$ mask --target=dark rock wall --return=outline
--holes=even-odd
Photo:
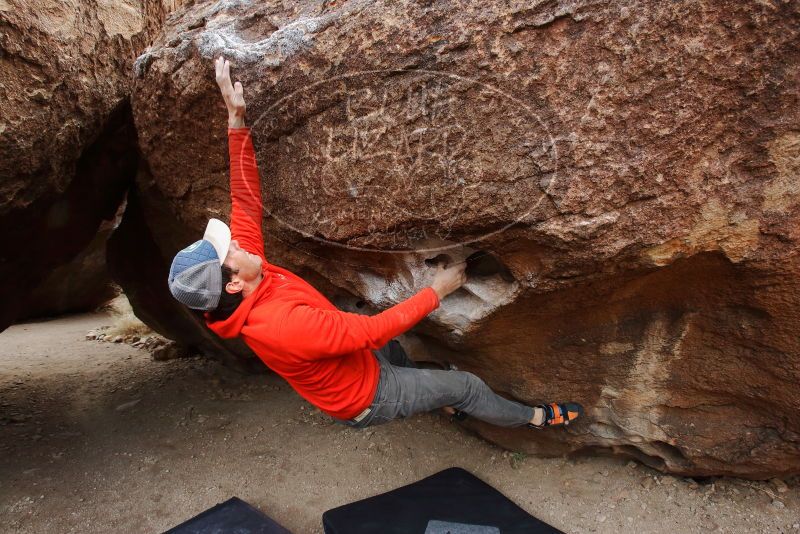
[[[129,103],[132,61],[151,40],[168,13],[184,2],[172,0],[128,0],[118,1],[82,0],[78,2],[5,0],[0,3],[0,195],[0,271],[4,298],[0,308],[0,331],[18,318],[90,308],[110,294],[109,280],[104,265],[104,242],[97,232],[102,220],[111,220],[135,175],[137,151]],[[91,243],[95,251],[81,254]]]
[[[6,326],[21,317],[71,311],[82,304],[91,306],[102,301],[109,289],[102,249],[91,269],[76,271],[68,268],[60,273],[72,272],[73,276],[54,282],[70,286],[49,288],[41,283],[57,268],[71,261],[93,241],[103,220],[112,220],[135,176],[138,159],[129,106],[124,102],[110,116],[97,141],[82,154],[75,165],[74,176],[64,191],[44,194],[23,208],[10,210],[1,216],[3,253],[0,262],[0,278],[7,281],[3,290],[5,298],[0,311],[0,325]],[[86,258],[79,256],[78,263]]]

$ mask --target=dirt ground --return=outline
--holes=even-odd
[[[461,466],[491,484],[533,515],[567,532],[635,533],[744,532],[800,533],[800,490],[798,480],[758,482],[724,478],[699,483],[687,478],[667,476],[627,460],[607,458],[541,459],[506,452],[477,438],[440,415],[428,414],[361,431],[339,426],[305,402],[276,376],[241,376],[201,357],[155,363],[146,352],[127,345],[85,340],[86,332],[111,323],[109,315],[91,314],[13,326],[0,336],[0,531],[22,533],[161,532],[234,495],[253,504],[297,534],[322,532],[321,515],[325,510],[401,486],[452,466]]]

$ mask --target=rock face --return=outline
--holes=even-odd
[[[118,295],[119,289],[112,281],[106,265],[106,243],[113,231],[113,223],[103,222],[99,230],[87,247],[68,263],[56,268],[27,295],[17,317],[17,322],[28,319],[94,310]]]
[[[234,61],[234,77],[243,82],[267,200],[264,226],[269,260],[300,273],[347,310],[370,312],[398,302],[431,281],[431,262],[440,254],[468,262],[469,281],[415,330],[428,359],[449,361],[484,378],[494,389],[527,403],[571,398],[587,406],[587,418],[573,427],[535,433],[471,423],[485,437],[514,449],[539,454],[612,452],[635,457],[663,471],[695,475],[727,474],[760,478],[800,472],[800,413],[796,408],[800,371],[800,260],[798,256],[800,143],[798,94],[800,6],[795,2],[593,2],[577,0],[525,5],[514,2],[361,1],[285,3],[245,1],[199,2],[168,23],[162,36],[136,61],[133,112],[146,168],[139,173],[136,208],[111,260],[127,269],[122,281],[137,312],[175,339],[210,342],[194,317],[176,310],[163,283],[172,254],[198,236],[209,216],[228,216],[225,113],[213,79],[212,59],[222,53]],[[124,250],[147,240],[150,254],[131,258]]]
[[[0,312],[0,329],[34,306],[30,293],[52,270],[77,255],[94,238],[101,220],[112,218],[136,169],[135,140],[128,104],[130,56],[136,53],[130,38],[143,27],[140,9],[129,3],[91,2],[70,3],[45,1],[30,3],[11,1],[0,2],[0,18],[3,71],[0,129],[0,222],[3,228],[1,269],[4,299]]]
[[[176,1],[170,0],[83,0],[71,2],[51,0],[0,0],[0,58],[3,76],[0,85],[0,226],[0,276],[4,298],[0,308],[0,331],[21,316],[81,307],[108,294],[107,273],[97,278],[98,269],[81,269],[88,256],[76,257],[95,238],[102,220],[112,220],[136,172],[138,155],[129,104],[132,62],[146,45]],[[56,268],[74,260],[69,287],[59,287],[49,303],[46,294],[51,288],[38,285]],[[104,243],[99,243],[99,259],[91,262],[102,265]],[[30,294],[38,286],[38,295]]]

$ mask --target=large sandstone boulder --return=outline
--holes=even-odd
[[[233,60],[235,78],[243,82],[267,200],[264,227],[270,261],[299,272],[346,310],[372,312],[402,300],[429,282],[437,255],[468,261],[469,282],[416,328],[418,357],[449,362],[480,375],[496,390],[527,403],[572,398],[587,406],[587,418],[573,427],[537,433],[471,423],[480,434],[507,447],[538,454],[612,452],[631,456],[664,471],[696,475],[727,474],[759,478],[800,472],[800,411],[796,410],[800,368],[800,259],[798,255],[800,142],[798,94],[800,6],[795,2],[593,2],[578,0],[524,5],[514,2],[355,1],[286,3],[276,1],[198,2],[167,23],[163,35],[136,61],[133,111],[145,166],[138,177],[136,209],[110,260],[126,270],[121,279],[137,311],[176,339],[210,343],[197,318],[174,307],[164,281],[172,254],[198,236],[209,216],[228,216],[225,114],[213,79],[212,59],[221,53]],[[126,255],[136,242],[148,242],[148,255]]]
[[[171,0],[0,0],[0,59],[3,74],[0,83],[0,227],[0,276],[4,298],[0,308],[0,330],[22,316],[83,308],[105,298],[109,293],[108,277],[103,266],[105,243],[98,231],[101,221],[112,220],[137,170],[137,150],[129,104],[133,61],[158,29],[167,13],[182,2]],[[62,288],[40,283],[61,265],[73,262],[60,273]],[[94,240],[101,240],[94,248],[99,254],[78,255]],[[87,258],[94,268],[85,269]]]

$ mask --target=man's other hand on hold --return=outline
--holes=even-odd
[[[231,81],[230,72],[230,62],[221,56],[215,60],[216,77],[216,81],[220,89],[228,111],[228,124],[230,128],[241,128],[245,127],[244,118],[246,107],[243,95],[243,87],[241,83],[237,81],[234,86]]]
[[[461,287],[466,281],[466,273],[465,275],[466,262],[461,262],[446,266],[441,263],[437,264],[437,270],[433,282],[431,286],[437,294],[440,301],[449,294]]]

